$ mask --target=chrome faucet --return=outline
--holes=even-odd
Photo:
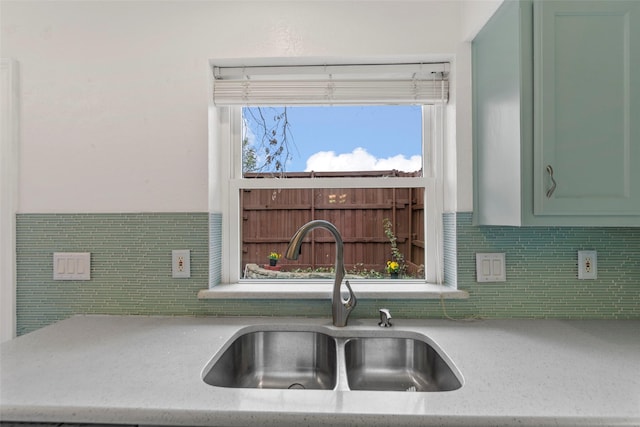
[[[343,248],[343,240],[338,230],[332,223],[322,220],[313,220],[299,228],[292,238],[284,256],[288,259],[297,260],[300,254],[301,246],[304,238],[308,232],[316,228],[324,228],[331,232],[336,242],[335,278],[332,297],[332,308],[333,324],[338,327],[342,327],[346,326],[349,315],[355,307],[357,302],[356,297],[350,285],[348,279],[345,283],[348,290],[349,294],[347,299],[343,299],[341,293],[342,281],[345,275]]]

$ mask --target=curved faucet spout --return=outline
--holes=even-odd
[[[342,327],[346,326],[349,314],[355,308],[357,300],[348,280],[345,283],[349,294],[347,298],[343,299],[341,293],[341,287],[345,274],[343,248],[343,240],[337,228],[330,222],[323,220],[313,220],[299,228],[292,238],[285,253],[285,258],[295,260],[299,257],[303,240],[307,233],[316,228],[323,228],[331,232],[336,242],[335,278],[332,299],[332,307],[333,323],[335,326]]]

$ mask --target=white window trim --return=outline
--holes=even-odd
[[[314,280],[277,282],[270,280],[244,280],[240,278],[241,264],[240,188],[253,188],[285,189],[290,188],[362,188],[366,187],[407,188],[425,187],[425,251],[427,255],[425,261],[425,280],[411,280],[393,281],[381,279],[369,280],[364,279],[350,280],[353,288],[359,298],[378,298],[395,299],[418,298],[445,298],[449,299],[468,298],[468,293],[443,284],[443,244],[442,225],[443,203],[443,146],[445,138],[445,107],[441,105],[430,105],[423,108],[423,166],[424,176],[387,179],[375,178],[297,178],[248,180],[242,178],[242,153],[241,144],[233,143],[241,140],[241,107],[210,107],[217,111],[210,118],[217,130],[213,134],[214,152],[212,158],[219,170],[214,180],[217,185],[214,197],[221,199],[211,201],[222,215],[222,248],[221,283],[199,292],[200,299],[217,298],[304,299],[331,298],[331,280]]]
[[[0,97],[1,107],[0,130],[2,134],[0,141],[0,284],[0,342],[8,341],[16,336],[16,224],[15,216],[18,206],[19,124],[18,91],[18,62],[12,59],[2,58],[0,64]]]
[[[377,177],[345,178],[291,178],[281,179],[277,178],[243,179],[241,170],[242,156],[241,144],[231,144],[230,161],[226,163],[231,166],[230,175],[227,211],[223,213],[223,224],[225,218],[240,218],[240,190],[248,188],[275,189],[330,188],[413,188],[424,187],[426,192],[424,201],[442,198],[442,194],[437,176],[440,166],[437,159],[431,163],[424,161],[431,156],[423,156],[424,177],[397,177],[386,179]],[[223,268],[223,282],[230,283],[241,283],[240,274],[241,252],[240,248],[241,232],[239,221],[229,221],[227,224],[229,228],[231,240],[238,243],[229,245],[227,268]],[[426,243],[425,252],[433,254],[442,253],[436,246],[438,242],[442,243],[441,227],[436,227],[435,222],[426,221],[425,226],[425,233],[430,236],[438,236],[434,239],[425,238]],[[231,141],[241,141],[241,136],[237,133],[240,128],[241,114],[241,107],[227,107],[230,109],[229,134]],[[439,284],[437,269],[437,262],[434,257],[427,257],[425,268],[427,272],[426,282],[430,283]],[[442,213],[438,209],[443,203],[425,203],[425,217],[441,217]],[[431,114],[425,110],[436,106],[427,106],[423,110],[423,122],[427,130],[431,128]],[[434,138],[433,132],[424,132],[424,147],[432,146]],[[435,196],[428,195],[431,191]],[[415,282],[424,282],[422,279]]]

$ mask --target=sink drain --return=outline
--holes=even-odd
[[[298,383],[293,383],[287,388],[290,389],[306,389],[302,384]]]

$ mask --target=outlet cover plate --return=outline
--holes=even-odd
[[[476,253],[476,272],[477,282],[502,282],[506,281],[506,272],[505,253]]]
[[[597,251],[593,250],[586,250],[582,251],[578,251],[578,279],[583,280],[592,280],[597,279]]]
[[[190,278],[190,250],[172,250],[172,278]]]
[[[72,252],[55,252],[53,255],[53,280],[75,280],[86,281],[90,280],[90,252],[84,252],[80,253]]]

